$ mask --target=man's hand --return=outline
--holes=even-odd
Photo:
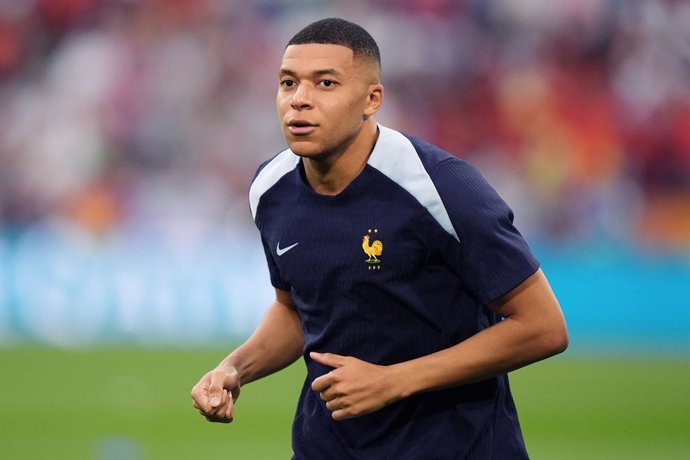
[[[232,422],[234,415],[234,403],[238,398],[240,391],[240,385],[237,370],[233,367],[226,369],[217,368],[204,375],[201,379],[193,388],[191,392],[191,396],[193,400],[193,406],[208,420],[212,422],[228,423]]]
[[[337,421],[344,420],[376,411],[402,398],[402,394],[398,389],[401,380],[394,378],[390,367],[376,365],[354,358],[328,353],[321,353],[311,352],[310,357],[317,362],[335,369],[315,379],[311,386],[312,390],[319,393],[322,400],[326,401],[326,406],[332,413],[332,418]]]

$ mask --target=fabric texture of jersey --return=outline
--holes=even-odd
[[[293,422],[293,447],[295,459],[518,459],[527,457],[507,376],[444,390],[415,395],[367,415],[340,422],[333,421],[325,403],[309,388],[314,379],[332,370],[308,358],[311,351],[337,353],[384,366],[420,357],[455,345],[500,320],[486,305],[508,293],[538,269],[538,263],[514,225],[512,211],[471,165],[419,139],[379,126],[380,135],[364,170],[338,196],[319,195],[307,184],[301,160],[287,149],[261,166],[250,188],[250,207],[264,245],[272,285],[291,293],[303,328],[307,375]]]

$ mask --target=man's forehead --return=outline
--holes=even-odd
[[[290,64],[315,62],[314,63],[328,62],[332,64],[339,64],[342,66],[347,66],[352,64],[354,60],[354,52],[349,48],[341,45],[329,44],[300,44],[287,46],[283,56],[283,65]]]

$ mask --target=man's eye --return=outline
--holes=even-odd
[[[323,87],[329,88],[333,87],[337,84],[335,81],[329,80],[324,80],[320,82]]]
[[[280,82],[280,85],[286,88],[291,88],[295,86],[296,84],[297,83],[292,80],[284,80]]]

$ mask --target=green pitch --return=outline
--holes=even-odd
[[[299,364],[264,380],[245,387],[237,407],[235,422],[231,425],[209,424],[191,406],[189,391],[198,378],[224,355],[225,351],[158,351],[131,349],[117,350],[67,351],[36,348],[0,349],[0,459],[99,459],[116,460],[225,458],[232,459],[286,459],[290,457],[290,422],[301,384],[303,366]],[[677,358],[672,360],[591,359],[572,353],[513,373],[511,379],[529,451],[533,459],[668,459],[688,459],[690,455],[690,367],[688,359]]]

